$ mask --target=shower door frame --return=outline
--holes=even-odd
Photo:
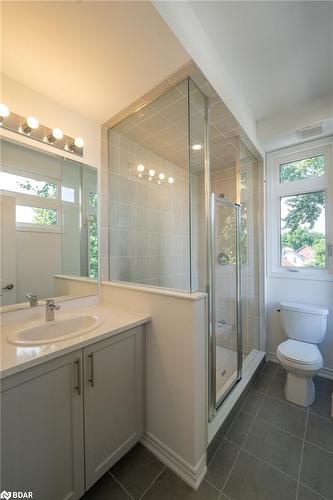
[[[240,380],[242,375],[242,329],[241,306],[241,251],[240,247],[241,239],[241,206],[211,192],[209,211],[209,246],[208,250],[209,256],[208,282],[209,312],[208,330],[209,336],[209,354],[208,358],[209,364],[208,390],[209,392],[209,421],[212,421],[222,403]],[[216,319],[216,310],[215,295],[216,291],[215,284],[215,265],[217,257],[216,252],[216,208],[219,203],[224,207],[231,208],[236,211],[236,305],[237,345],[237,371],[235,380],[218,401],[216,397],[216,337],[215,333]]]

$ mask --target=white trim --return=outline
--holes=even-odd
[[[326,242],[331,243],[333,239],[333,228],[332,224],[333,208],[333,202],[331,188],[332,182],[331,178],[332,174],[333,136],[324,139],[303,143],[267,154],[267,165],[266,208],[267,220],[271,222],[267,227],[266,239],[267,257],[267,277],[272,277],[327,281],[333,281],[333,257],[327,257],[327,269],[321,269],[294,267],[282,267],[280,261],[280,197],[325,190],[326,194]],[[315,156],[321,154],[325,154],[326,175],[316,178],[299,180],[288,183],[279,183],[279,165],[286,162],[306,157]]]
[[[83,282],[87,282],[95,284],[97,284],[99,280],[85,276],[68,275],[58,274],[54,274],[53,276],[54,278],[70,280],[75,281]]]
[[[105,286],[120,288],[147,293],[168,296],[174,297],[182,299],[195,301],[200,300],[206,299],[207,295],[208,294],[199,292],[193,293],[182,291],[157,287],[146,285],[136,285],[129,283],[125,282],[109,281],[102,281],[100,285]]]
[[[318,375],[324,378],[330,379],[333,380],[333,369],[331,368],[324,367],[319,371]],[[277,358],[277,357],[276,353],[268,352],[266,354],[267,360],[269,360],[278,364],[280,364]]]
[[[213,420],[208,424],[208,443],[211,443],[221,426],[228,416],[230,412],[247,386],[251,378],[262,361],[265,357],[265,352],[261,351],[252,351],[246,359],[244,364],[244,368],[242,378],[236,385],[224,402],[222,404]]]
[[[193,466],[177,454],[152,434],[147,431],[142,438],[141,443],[166,465],[195,490],[199,490],[198,489],[207,471],[206,463],[207,459],[206,453],[204,453],[197,464]]]

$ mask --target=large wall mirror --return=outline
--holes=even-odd
[[[1,286],[0,305],[2,311],[36,304],[36,295],[39,302],[47,298],[55,297],[59,300],[96,294],[98,285],[97,190],[97,170],[84,164],[54,155],[6,140],[1,139],[0,199],[1,203]]]

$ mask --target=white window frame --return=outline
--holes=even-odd
[[[2,171],[14,175],[20,176],[37,181],[42,181],[48,183],[56,184],[56,198],[47,198],[37,195],[6,190],[0,190],[1,195],[5,195],[15,197],[15,205],[17,205],[40,208],[53,209],[57,211],[57,224],[53,225],[30,223],[16,222],[16,230],[23,231],[58,232],[56,233],[62,232],[62,221],[61,198],[61,184],[58,179],[42,175],[19,169],[14,170],[9,168],[3,168]]]
[[[325,191],[326,204],[325,209],[326,243],[332,245],[333,237],[333,136],[324,139],[303,143],[267,154],[266,161],[266,212],[267,216],[266,231],[267,274],[271,277],[293,277],[297,279],[309,279],[333,281],[333,258],[327,254],[327,267],[323,269],[295,267],[285,267],[281,265],[280,244],[281,225],[280,214],[280,197],[321,191]],[[325,172],[323,176],[280,183],[280,165],[318,155],[325,155]]]

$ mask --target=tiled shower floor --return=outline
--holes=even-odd
[[[283,393],[285,374],[279,366],[268,361],[209,464],[207,474],[199,490],[196,493],[140,444],[133,449],[92,487],[84,496],[83,500],[125,500],[142,498],[152,500],[307,500],[333,500],[333,422],[330,416],[330,395],[333,390],[333,381],[317,377],[315,381],[316,387],[316,402],[307,410],[286,402]]]

